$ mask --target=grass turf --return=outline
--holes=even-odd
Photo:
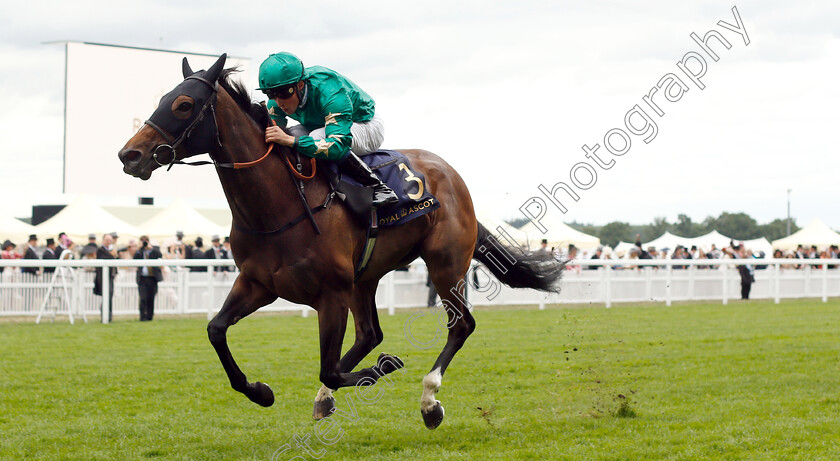
[[[775,304],[762,302],[586,308],[476,310],[477,329],[448,369],[439,397],[446,409],[446,419],[436,431],[425,430],[419,412],[420,382],[444,344],[442,339],[427,350],[414,345],[433,341],[436,325],[429,314],[411,324],[412,341],[404,336],[410,313],[381,317],[386,341],[361,365],[370,367],[379,351],[397,354],[406,362],[405,373],[392,373],[392,385],[380,382],[372,391],[380,400],[366,405],[352,389],[338,391],[339,410],[352,411],[345,399],[350,395],[356,414],[349,419],[336,414],[319,427],[311,418],[312,400],[319,386],[317,319],[275,315],[253,316],[228,330],[232,352],[249,379],[270,383],[278,401],[269,409],[259,407],[232,390],[206,335],[203,318],[161,318],[149,323],[118,319],[113,325],[0,323],[0,459],[144,459],[209,460],[269,459],[286,443],[291,448],[274,459],[411,459],[726,460],[835,459],[840,450],[837,425],[840,410],[839,301],[798,300]],[[311,455],[294,445],[308,436]]]

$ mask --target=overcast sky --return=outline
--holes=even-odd
[[[563,182],[576,188],[577,202],[558,192],[568,210],[565,216],[550,204],[547,212],[569,221],[603,224],[616,220],[645,224],[660,215],[672,221],[682,212],[697,221],[724,211],[748,213],[763,223],[786,215],[787,189],[791,189],[791,213],[801,227],[815,217],[840,230],[840,161],[837,154],[840,53],[840,5],[837,1],[651,2],[539,1],[331,1],[73,2],[0,0],[0,189],[4,198],[0,211],[28,217],[32,203],[60,203],[62,171],[64,47],[43,42],[71,40],[250,57],[254,70],[269,53],[285,50],[299,55],[306,65],[323,64],[349,76],[373,96],[386,123],[386,148],[426,148],[444,157],[465,179],[479,209],[490,209],[503,218],[521,217],[519,209],[532,196],[548,199],[537,188]],[[629,134],[631,149],[619,157],[606,151],[603,137],[615,127],[630,133],[624,117],[637,103],[656,124],[656,136]],[[689,89],[674,103],[653,95],[664,115],[659,116],[641,99],[670,72],[680,77]],[[687,52],[699,52],[708,65],[701,89],[676,66]],[[692,31],[701,37],[715,29],[732,45],[728,50],[713,40],[710,45],[720,58],[715,63],[690,37]],[[131,80],[156,69],[113,69],[113,78]],[[732,7],[737,6],[748,40],[717,23],[737,24]],[[597,145],[602,163],[616,162],[608,169],[600,167],[580,147]],[[110,162],[121,146],[100,154]],[[111,200],[137,202],[114,191]],[[571,171],[588,190],[572,186]],[[616,149],[622,147],[620,134],[610,137]],[[582,162],[586,162],[598,178],[593,182]],[[640,115],[630,121],[642,127]]]

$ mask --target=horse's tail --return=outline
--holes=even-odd
[[[480,223],[478,223],[478,236],[473,257],[484,264],[502,283],[514,288],[530,288],[550,292],[560,292],[559,284],[566,262],[558,259],[551,253],[546,251],[531,251],[518,246],[505,245]]]

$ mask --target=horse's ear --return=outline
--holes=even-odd
[[[182,71],[184,78],[186,78],[194,74],[194,73],[190,66],[188,62],[187,57],[184,57],[182,61]]]
[[[227,57],[226,53],[221,55],[218,59],[208,70],[205,76],[206,79],[211,82],[215,82],[219,77],[224,66]]]

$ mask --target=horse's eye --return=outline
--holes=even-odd
[[[183,102],[178,106],[178,110],[181,111],[185,112],[190,110],[192,108],[192,104],[189,102]]]

